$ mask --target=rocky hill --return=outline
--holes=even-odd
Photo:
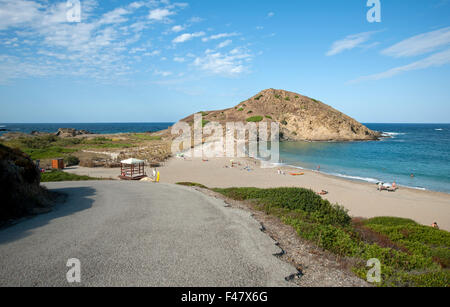
[[[349,141],[376,140],[382,135],[378,132],[372,131],[354,119],[319,101],[299,94],[282,90],[268,89],[262,91],[256,95],[232,108],[223,110],[203,112],[203,117],[204,123],[211,122],[217,122],[221,123],[232,122],[244,122],[248,121],[259,122],[276,122],[280,123],[280,135],[282,140],[301,141]],[[192,123],[194,118],[194,114],[180,121]]]

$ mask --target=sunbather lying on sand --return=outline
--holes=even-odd
[[[326,195],[330,192],[323,190],[322,191],[317,193],[319,195]]]
[[[380,191],[387,190],[385,191],[394,192],[399,189],[398,188],[398,187],[394,181],[392,185],[379,182],[378,185],[377,189]]]

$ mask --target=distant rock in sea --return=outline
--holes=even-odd
[[[204,123],[211,122],[218,122],[222,124],[229,122],[276,122],[280,123],[280,137],[282,140],[299,141],[352,141],[377,140],[381,137],[381,133],[371,130],[352,118],[317,100],[295,93],[283,90],[268,89],[262,91],[253,97],[242,102],[233,108],[223,110],[202,112]],[[194,114],[180,121],[192,124],[194,121]]]
[[[90,135],[94,133],[84,130],[79,130],[72,128],[59,128],[56,134],[56,136],[63,138],[74,137],[81,135]]]

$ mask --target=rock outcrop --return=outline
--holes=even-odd
[[[56,136],[64,138],[80,136],[81,135],[89,135],[94,134],[90,132],[85,130],[79,130],[72,128],[59,128],[57,132],[56,131]]]
[[[282,90],[268,89],[261,92],[233,108],[217,111],[202,112],[204,123],[211,122],[218,122],[222,124],[229,122],[244,122],[248,121],[261,122],[276,122],[280,123],[280,136],[282,140],[301,141],[351,141],[376,140],[380,138],[382,134],[369,129],[354,119],[319,101],[299,94]],[[180,121],[187,122],[191,124],[194,120],[194,114]]]

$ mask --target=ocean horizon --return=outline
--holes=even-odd
[[[371,183],[384,182],[395,182],[402,186],[418,189],[450,193],[450,124],[398,123],[364,123],[368,128],[381,132],[388,137],[378,141],[348,142],[281,142],[280,147],[280,159],[282,164],[304,169],[317,170],[320,165],[320,172],[351,180],[362,181]],[[154,132],[166,129],[175,123],[169,122],[165,123],[0,123],[0,128],[9,130],[0,132],[0,136],[7,132],[18,132],[29,133],[33,131],[48,132],[56,132],[58,128],[68,128],[83,129],[99,134],[133,133]]]

